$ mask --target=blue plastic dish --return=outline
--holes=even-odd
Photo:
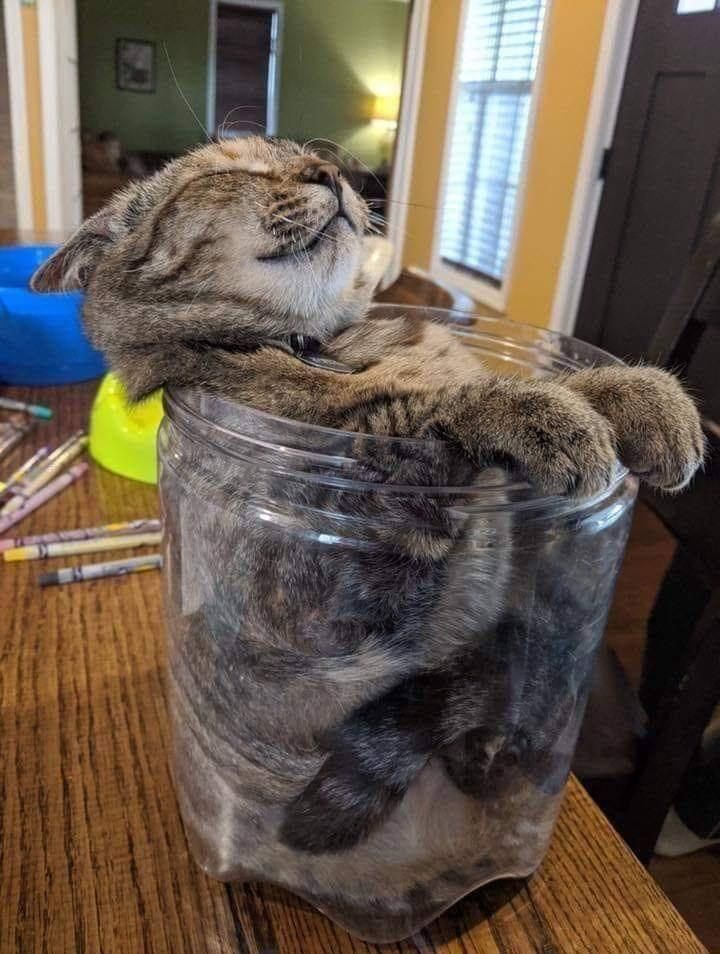
[[[98,377],[106,371],[103,355],[91,346],[84,334],[80,316],[83,297],[80,292],[36,293],[29,290],[29,281],[36,268],[55,251],[56,246],[30,245],[24,246],[0,247],[0,382],[15,385],[47,385],[77,382]]]

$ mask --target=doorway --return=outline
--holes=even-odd
[[[720,0],[641,0],[633,38],[611,148],[606,154],[601,173],[605,180],[580,302],[576,334],[624,358],[642,359],[683,269],[710,219],[720,212],[720,74],[717,51],[720,47]],[[720,362],[720,333],[710,328],[687,376],[709,405],[720,405],[716,368]]]
[[[254,134],[273,135],[277,132],[280,64],[280,44],[283,10],[282,3],[269,0],[214,0],[210,8],[208,72],[208,131],[220,138],[230,138]]]
[[[45,40],[41,74],[42,107],[53,119],[42,125],[46,172],[45,197],[50,212],[61,204],[60,215],[48,215],[48,225],[65,233],[106,202],[112,193],[132,179],[142,178],[206,140],[216,127],[216,88],[209,88],[217,70],[208,68],[208,60],[216,54],[217,7],[226,0],[167,0],[109,8],[105,0],[56,0],[36,6],[40,33]],[[266,133],[332,146],[344,169],[370,185],[385,185],[389,194],[376,202],[387,219],[386,235],[394,243],[393,273],[400,267],[413,159],[430,0],[336,0],[330,5],[324,0],[227,0],[228,5],[277,13],[273,31],[278,39],[267,57]],[[142,76],[132,84],[118,83],[118,52],[123,80],[130,51],[140,61]],[[8,37],[8,54],[22,50],[22,30]],[[5,0],[5,12],[10,6],[19,19],[21,0]],[[13,137],[15,159],[27,136]],[[15,188],[19,221],[23,195]],[[226,132],[243,111],[229,115]],[[385,112],[390,102],[397,111],[394,119]],[[235,98],[231,107],[249,105]]]

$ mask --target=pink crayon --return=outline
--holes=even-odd
[[[66,472],[53,480],[26,501],[23,506],[4,517],[0,517],[0,533],[4,532],[10,527],[19,522],[31,513],[85,474],[88,469],[88,465],[85,461],[73,466]]]

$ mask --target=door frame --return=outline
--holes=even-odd
[[[396,140],[395,140],[387,207],[385,213],[387,238],[392,244],[394,250],[382,286],[390,285],[398,276],[402,268],[414,158],[423,79],[431,0],[412,0],[406,35],[406,48]]]
[[[219,2],[243,8],[251,8],[272,12],[271,39],[268,74],[266,127],[266,135],[275,135],[278,127],[280,73],[284,16],[284,3],[280,0],[209,0],[209,14],[206,119],[206,127],[210,136],[215,136],[216,65],[217,55],[217,10]]]
[[[37,35],[26,35],[27,21],[23,22],[23,0],[4,0],[4,12],[10,105],[17,230],[29,232],[37,229],[32,196],[41,190],[45,214],[45,233],[60,240],[79,225],[82,217],[82,190],[76,21],[76,0],[35,0]],[[38,96],[36,80],[28,76],[26,58],[29,45],[36,42],[37,46],[39,93],[42,121],[39,143],[42,153],[42,174],[34,181],[38,166],[31,161],[31,145],[27,111],[29,96]]]
[[[82,177],[76,10],[76,0],[37,0],[39,53],[43,124],[43,165],[45,184],[46,225],[49,231],[67,232],[77,227],[82,220]]]
[[[604,153],[612,144],[640,0],[608,0],[580,161],[549,324],[550,329],[567,334],[574,332],[604,185],[601,171]]]
[[[28,132],[25,69],[25,61],[20,0],[5,0],[3,5],[10,114],[16,222],[19,231],[31,230],[34,225],[30,155]]]

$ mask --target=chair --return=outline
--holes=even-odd
[[[676,552],[661,586],[649,620],[640,691],[640,697],[648,717],[648,730],[637,768],[614,823],[642,863],[648,863],[664,821],[720,697],[720,426],[706,418],[703,423],[708,442],[708,454],[704,471],[697,475],[689,489],[677,496],[664,495],[645,489],[641,496],[678,541]],[[691,361],[709,325],[720,324],[720,216],[713,221],[691,258],[647,351],[650,361],[680,373]]]

